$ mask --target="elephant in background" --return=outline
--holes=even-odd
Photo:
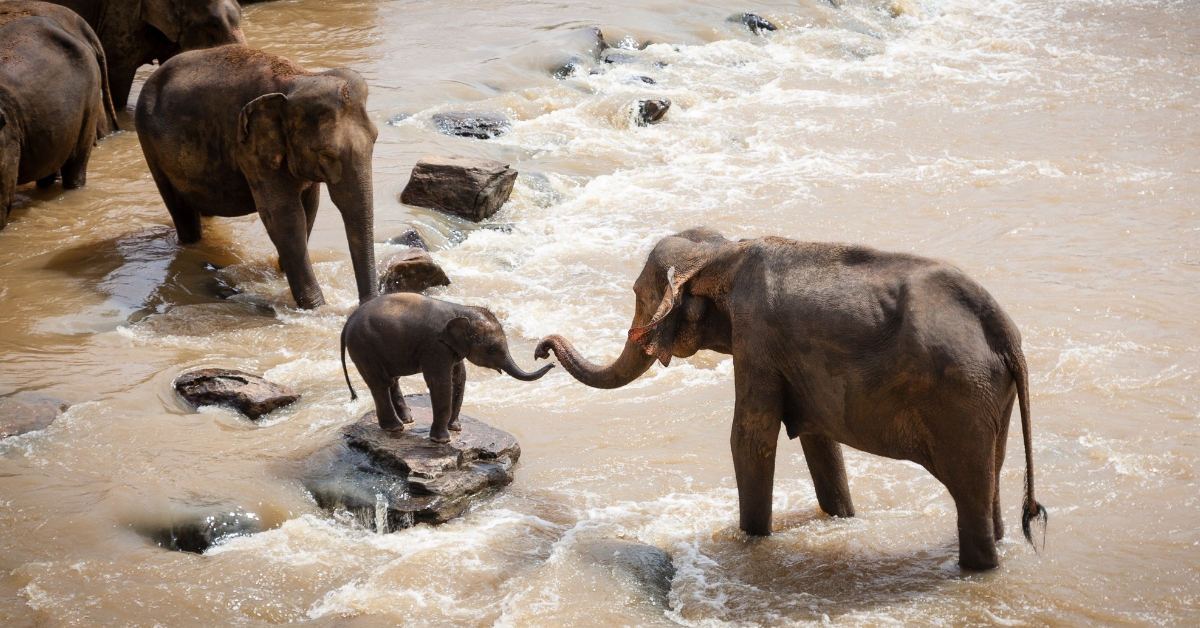
[[[358,74],[346,68],[310,73],[286,59],[237,44],[180,54],[163,64],[145,83],[136,108],[135,122],[144,156],[183,245],[201,239],[201,216],[240,216],[257,212],[279,255],[279,262],[298,306],[309,310],[325,303],[308,255],[307,244],[318,210],[321,183],[326,184],[345,225],[360,301],[364,303],[378,295],[373,243],[372,153],[378,131],[366,113],[367,85]]]
[[[512,361],[503,328],[495,316],[485,308],[460,305],[409,293],[398,293],[380,297],[360,307],[349,316],[341,334],[342,365],[352,400],[357,398],[346,370],[345,357],[347,350],[375,399],[377,421],[384,430],[402,430],[412,419],[397,382],[398,377],[422,373],[430,392],[433,414],[430,441],[441,443],[450,441],[449,431],[461,430],[459,419],[466,379],[464,359],[478,366],[496,370],[522,381],[538,380],[554,365],[548,364],[532,374],[524,371]]]
[[[944,262],[852,245],[800,242],[777,237],[730,241],[714,230],[698,227],[663,239],[655,246],[634,286],[636,309],[623,353],[608,367],[588,363],[562,336],[550,335],[539,342],[534,357],[546,358],[552,350],[566,370],[583,384],[599,388],[623,387],[644,373],[657,358],[663,365],[705,349],[733,355],[736,399],[730,440],[739,495],[740,529],[753,536],[771,534],[772,491],[779,426],[800,440],[822,510],[833,516],[850,517],[854,512],[839,443],[881,456],[918,462],[946,486],[957,507],[960,567],[980,570],[998,567],[996,541],[1004,535],[999,495],[999,478],[1014,400],[1019,399],[1025,452],[1026,484],[1021,527],[1031,543],[1030,521],[1045,521],[1046,511],[1034,498],[1027,369],[1017,328],[990,295],[958,269]]]
[[[6,225],[15,189],[20,184],[37,181],[39,186],[51,186],[61,172],[64,189],[75,189],[85,184],[87,167],[93,145],[107,127],[106,116],[113,112],[104,99],[103,72],[94,48],[54,19],[18,11],[0,12],[0,96],[0,229]]]
[[[246,43],[241,27],[241,8],[236,0],[51,0],[56,4],[67,7],[84,18],[97,34],[107,56],[113,103],[122,108],[126,105],[137,69],[156,60],[161,64],[179,52],[209,48],[232,43]]]

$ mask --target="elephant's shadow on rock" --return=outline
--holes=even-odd
[[[163,312],[174,306],[220,302],[237,292],[221,278],[218,269],[242,261],[223,248],[202,245],[183,247],[179,245],[172,228],[164,225],[97,241],[85,241],[53,253],[45,265],[46,269],[63,273],[78,280],[91,289],[107,297],[109,305],[134,322],[150,314]]]
[[[701,571],[718,570],[721,574],[715,579],[710,573],[702,576],[709,586],[715,581],[723,581],[740,590],[751,589],[753,597],[799,601],[786,612],[789,620],[822,621],[822,616],[833,617],[887,608],[936,594],[947,585],[969,578],[987,578],[987,573],[962,571],[957,565],[957,544],[952,536],[920,548],[891,549],[852,519],[835,519],[815,509],[777,513],[772,537],[749,537],[732,524],[702,541],[695,549],[705,557]],[[684,598],[682,613],[687,616],[689,577],[683,569],[673,586]],[[753,600],[744,600],[740,605],[754,605]]]

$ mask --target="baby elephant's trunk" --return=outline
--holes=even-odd
[[[548,364],[533,373],[526,372],[516,365],[510,356],[508,356],[502,370],[510,376],[521,381],[534,381],[540,378],[554,366],[554,364]]]

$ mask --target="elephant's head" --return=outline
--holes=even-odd
[[[141,0],[139,14],[140,19],[161,32],[182,51],[204,49],[234,43],[246,44],[241,25],[241,8],[236,0]]]
[[[343,216],[361,303],[379,294],[374,261],[372,164],[373,146],[379,133],[366,112],[367,86],[357,73],[342,68],[315,74],[302,73],[287,79],[287,93],[268,93],[245,105],[240,113],[238,127],[239,163],[260,171],[285,169],[299,180],[326,183],[331,198]]]
[[[742,259],[740,243],[731,242],[714,230],[700,227],[665,238],[655,246],[634,286],[636,301],[634,317],[623,352],[612,364],[603,367],[593,364],[582,357],[565,338],[557,335],[548,336],[540,341],[535,351],[535,358],[547,358],[551,349],[569,373],[582,383],[597,388],[616,388],[628,384],[645,372],[657,358],[665,367],[673,357],[688,357],[703,349],[731,353],[731,326],[726,297]]]
[[[526,372],[516,365],[511,357],[504,332],[500,323],[489,310],[482,308],[468,307],[466,316],[457,317],[449,321],[439,336],[439,340],[449,346],[460,358],[464,358],[476,365],[505,373],[521,381],[533,381],[542,377],[553,365],[549,363],[533,373]]]

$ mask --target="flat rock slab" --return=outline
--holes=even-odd
[[[258,376],[236,370],[226,369],[203,369],[181,374],[174,382],[174,387],[184,400],[195,407],[214,405],[235,409],[255,421],[276,409],[286,406],[302,398],[289,387],[270,382]]]
[[[479,222],[493,216],[511,195],[518,173],[506,164],[493,160],[454,156],[449,157],[427,156],[418,161],[414,167],[408,183],[400,196],[400,201],[405,204],[430,208],[456,215],[474,222]]]
[[[520,456],[520,447],[514,436],[470,417],[460,415],[461,432],[451,432],[452,441],[445,444],[432,443],[428,438],[433,416],[426,395],[405,397],[415,421],[399,433],[385,432],[378,427],[374,412],[369,413],[342,431],[348,448],[326,468],[304,483],[321,507],[328,509],[348,511],[367,527],[383,532],[397,530],[421,522],[437,524],[459,516],[473,504],[491,495],[512,481],[514,467]]]
[[[393,255],[385,261],[384,265],[387,269],[380,281],[380,290],[382,294],[387,294],[400,292],[421,293],[431,287],[450,285],[451,281],[442,269],[425,249],[413,246]]]
[[[440,132],[449,135],[479,139],[492,139],[505,133],[511,129],[511,123],[506,116],[497,114],[454,112],[432,115],[432,122]]]
[[[61,400],[34,392],[24,391],[0,398],[0,439],[35,431],[45,429],[66,410],[69,404]]]

